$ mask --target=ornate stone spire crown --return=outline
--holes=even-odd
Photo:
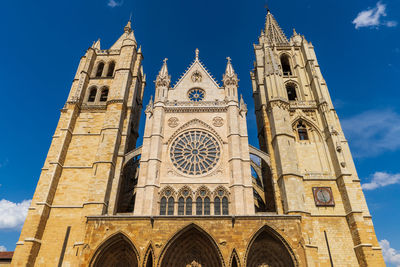
[[[231,58],[229,57],[227,57],[227,64],[225,74],[223,75],[223,79],[224,85],[237,85],[239,80],[238,79],[237,75],[234,70],[231,62]]]
[[[169,87],[171,81],[171,77],[168,72],[167,61],[169,59],[165,58],[163,62],[164,62],[162,67],[157,77],[156,82],[156,86],[159,87]]]
[[[277,22],[274,17],[268,9],[266,18],[265,31],[266,39],[269,44],[276,44],[274,45],[284,44],[286,45],[290,43],[289,42],[287,38]]]

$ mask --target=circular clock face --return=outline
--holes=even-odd
[[[205,94],[204,90],[197,88],[189,90],[188,95],[188,96],[190,100],[195,102],[202,101],[204,98]]]
[[[316,193],[318,201],[320,201],[322,203],[330,203],[331,201],[331,196],[330,192],[326,189],[325,188],[321,188],[319,189],[318,189],[317,193]]]
[[[204,175],[211,171],[217,164],[220,158],[220,146],[216,139],[210,134],[204,131],[198,130],[192,130],[179,135],[172,143],[170,151],[170,157],[173,164],[178,170],[187,175]]]

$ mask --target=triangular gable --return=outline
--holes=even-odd
[[[181,78],[177,81],[173,87],[173,89],[177,88],[179,85],[195,67],[195,66],[199,66],[208,77],[215,85],[217,88],[221,88],[221,87],[215,79],[209,72],[205,67],[201,61],[197,58],[194,61],[186,71],[182,74]]]

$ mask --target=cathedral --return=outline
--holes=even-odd
[[[254,47],[255,59],[251,77],[258,133],[259,149],[249,145],[247,129],[247,106],[240,94],[233,61],[228,57],[222,80],[218,81],[208,72],[196,49],[193,61],[183,75],[172,83],[166,58],[155,80],[154,97],[143,107],[143,94],[146,86],[146,77],[142,64],[143,56],[129,21],[122,35],[111,48],[103,50],[99,41],[95,42],[81,59],[67,100],[62,110],[34,196],[10,266],[173,267],[210,267],[385,266],[372,221],[350,151],[311,43],[294,31],[291,39],[286,36],[269,10],[264,27]],[[138,133],[142,107],[145,115],[144,133]],[[138,135],[143,137],[142,145],[137,144]]]

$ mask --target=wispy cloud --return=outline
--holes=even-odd
[[[369,8],[366,10],[361,11],[353,21],[352,23],[355,24],[355,28],[358,29],[362,27],[378,28],[380,26],[394,27],[397,26],[397,21],[383,21],[382,18],[386,16],[386,4],[383,4],[379,1],[374,8]]]
[[[400,174],[391,174],[384,172],[378,172],[374,173],[370,182],[368,183],[364,183],[361,187],[365,190],[372,190],[390,185],[396,184],[400,184]]]
[[[116,0],[108,0],[108,4],[107,5],[112,8],[123,5],[123,0],[118,1]]]
[[[382,251],[385,262],[388,263],[396,265],[398,267],[400,267],[400,252],[395,250],[396,249],[391,248],[390,243],[389,241],[384,239],[379,242],[380,246],[382,247]]]
[[[355,157],[361,158],[362,157],[371,157],[376,156],[386,151],[395,151],[400,149],[400,114],[397,113],[391,110],[371,110],[346,119],[342,120],[343,129],[346,135],[349,140]]]
[[[0,244],[0,252],[4,252],[8,250],[7,249],[5,246],[1,246]]]
[[[31,201],[32,200],[25,200],[20,203],[16,203],[3,199],[1,200],[0,201],[0,230],[3,229],[20,229],[22,226],[26,217]]]

